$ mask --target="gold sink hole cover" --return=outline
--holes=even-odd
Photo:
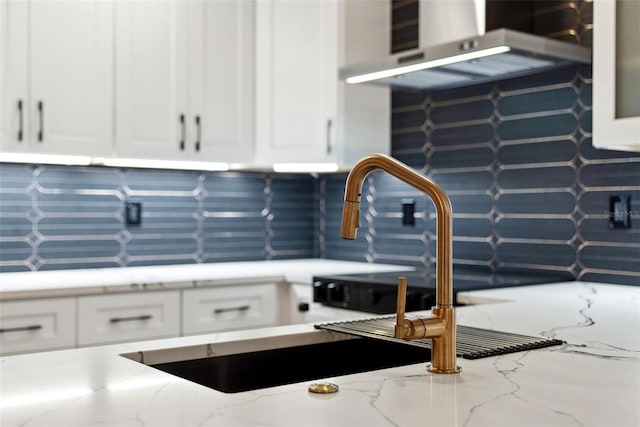
[[[308,391],[314,393],[323,394],[336,393],[339,389],[338,385],[332,383],[326,382],[321,383],[314,383],[309,386]]]

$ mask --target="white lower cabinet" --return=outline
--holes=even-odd
[[[78,346],[97,344],[172,337],[180,336],[180,291],[174,291],[162,291],[78,297]]]
[[[166,338],[205,333],[271,326],[292,323],[300,320],[284,312],[291,304],[289,297],[277,283],[259,283],[204,287],[192,289],[130,292],[59,298],[41,298],[7,301],[0,301],[0,355],[52,350],[122,342]]]
[[[0,353],[4,355],[36,351],[70,348],[76,346],[75,337],[76,305],[75,298],[52,298],[50,299],[7,301],[0,302]]]
[[[276,325],[278,321],[278,308],[277,287],[275,283],[264,284],[233,286],[226,286],[196,289],[183,291],[182,319],[183,323],[183,335],[241,329]]]

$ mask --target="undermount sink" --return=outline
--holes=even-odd
[[[207,357],[173,361],[162,363],[147,363],[142,360],[138,361],[168,373],[225,393],[235,393],[324,378],[425,362],[430,361],[430,351],[423,348],[381,340],[362,338],[354,338],[333,341],[291,346]],[[136,359],[133,355],[123,356]]]

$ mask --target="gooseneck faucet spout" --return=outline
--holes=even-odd
[[[435,182],[393,158],[382,154],[373,154],[362,159],[354,165],[347,177],[341,229],[341,237],[347,239],[355,239],[359,224],[361,189],[365,178],[373,170],[380,169],[403,181],[428,195],[435,205],[437,217],[436,290],[436,306],[432,308],[432,317],[412,320],[404,318],[406,283],[402,278],[399,283],[397,325],[394,333],[396,337],[408,340],[427,338],[432,338],[432,359],[429,371],[435,373],[456,373],[460,371],[456,364],[456,324],[455,313],[452,302],[453,297],[452,280],[452,218],[450,201],[445,191]]]

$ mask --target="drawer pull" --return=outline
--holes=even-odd
[[[115,323],[133,321],[139,321],[148,320],[152,318],[152,315],[139,315],[141,316],[121,317],[116,318],[112,318],[108,321],[111,323]]]
[[[10,332],[31,331],[42,329],[42,325],[30,325],[26,326],[9,328],[2,328],[0,329],[0,333]]]
[[[220,314],[225,312],[240,311],[246,311],[250,309],[250,305],[243,305],[241,306],[236,307],[220,308],[214,309],[214,314]]]

